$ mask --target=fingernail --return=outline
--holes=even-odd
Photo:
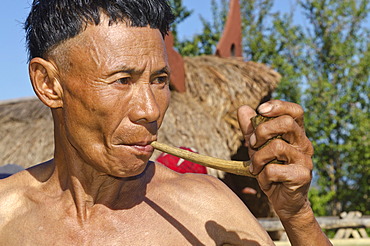
[[[274,106],[269,103],[265,103],[261,105],[258,108],[258,112],[261,114],[265,114],[271,111],[273,107]]]
[[[256,143],[256,137],[254,133],[253,133],[250,138],[250,143],[252,147],[254,147]]]

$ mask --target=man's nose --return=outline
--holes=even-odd
[[[133,96],[131,99],[131,103],[130,118],[132,122],[143,123],[149,123],[157,121],[160,116],[160,111],[159,106],[157,102],[157,99],[153,90],[150,83],[145,83],[137,87]]]

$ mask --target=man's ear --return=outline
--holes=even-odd
[[[35,92],[41,101],[46,105],[51,108],[58,108],[63,106],[63,102],[62,98],[63,94],[63,90],[61,85],[58,79],[57,69],[54,64],[41,58],[37,57],[31,60],[29,64],[29,73],[33,88]]]

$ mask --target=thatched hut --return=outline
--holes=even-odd
[[[161,130],[159,136],[160,141],[176,146],[184,146],[196,148],[200,153],[217,157],[228,159],[236,153],[241,144],[242,137],[237,124],[236,109],[245,103],[255,108],[264,98],[269,96],[276,87],[280,79],[280,75],[276,72],[264,65],[253,62],[246,62],[233,58],[220,58],[213,56],[201,56],[199,57],[185,57],[186,93],[172,92],[171,102]],[[27,168],[28,167],[52,158],[53,152],[53,125],[50,110],[46,107],[36,97],[19,100],[0,102],[0,165],[11,164],[17,164]]]

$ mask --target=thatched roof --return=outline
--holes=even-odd
[[[36,97],[13,101],[4,102],[0,103],[0,165],[11,164],[16,164],[27,167],[49,159],[52,157],[54,147],[53,142],[53,125],[50,110],[40,101]]]
[[[226,159],[235,154],[241,143],[242,136],[238,126],[236,112],[237,108],[245,104],[255,108],[258,106],[262,99],[270,95],[276,87],[281,78],[279,74],[265,65],[253,62],[244,62],[240,60],[220,58],[213,56],[185,57],[186,92],[181,94],[174,92],[172,94],[172,100],[162,128],[158,140],[177,146],[195,147],[200,153]]]
[[[245,103],[255,108],[263,98],[269,95],[276,87],[280,79],[280,75],[265,65],[252,62],[244,62],[240,60],[220,58],[213,56],[200,56],[202,57],[185,58],[186,87],[187,91],[183,93],[172,92],[171,103],[163,124],[159,137],[160,141],[176,146],[195,147],[200,153],[227,159],[236,152],[240,145],[241,135],[237,126],[236,109]],[[53,154],[52,120],[50,110],[35,98],[16,101],[0,103],[0,165],[11,164],[17,164],[26,167],[45,161],[51,158]],[[159,154],[155,153],[154,158]]]

